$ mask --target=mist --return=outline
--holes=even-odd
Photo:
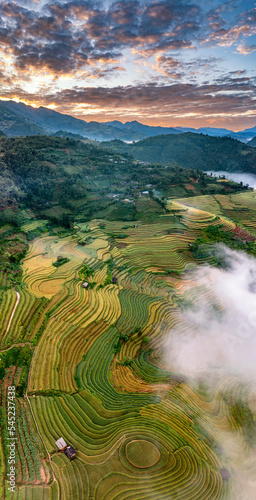
[[[183,293],[184,299],[192,305],[180,311],[177,323],[181,325],[170,332],[166,347],[167,363],[172,370],[196,378],[201,378],[210,374],[221,375],[232,375],[248,381],[256,380],[256,259],[242,252],[234,251],[222,245],[216,245],[216,252],[220,253],[225,263],[224,268],[215,268],[208,266],[200,266],[188,276],[191,286]]]

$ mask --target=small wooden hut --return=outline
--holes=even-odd
[[[70,460],[74,458],[76,456],[76,452],[74,448],[73,447],[69,445],[69,447],[63,438],[59,438],[55,443],[60,451],[64,453]]]
[[[64,452],[66,455],[70,460],[74,458],[76,456],[76,452],[74,448],[73,447],[69,445]]]

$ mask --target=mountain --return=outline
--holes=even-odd
[[[86,144],[90,144],[96,146],[96,147],[100,144],[99,142],[92,139],[90,139],[79,134],[68,132],[61,130],[60,130],[56,132],[52,134],[51,133],[51,137],[56,137],[67,138],[81,141]]]
[[[239,140],[243,142],[247,142],[249,140],[253,137],[253,134],[251,130],[235,132],[234,131],[223,128],[203,127],[196,129],[190,129],[180,128],[180,131],[186,132],[189,131],[195,133],[200,133],[216,137],[228,137],[233,138]],[[255,134],[256,136],[256,131]]]
[[[133,121],[124,123],[116,120],[114,121],[105,122],[106,125],[121,129],[122,130],[127,129],[125,130],[137,131],[144,135],[144,138],[155,136],[157,135],[178,134],[182,132],[187,132],[200,133],[217,136],[225,136],[236,133],[231,130],[226,129],[208,128],[202,128],[196,129],[188,127],[171,127],[151,126],[142,124],[137,121]]]
[[[124,141],[130,141],[142,139],[144,136],[132,131],[122,130],[93,121],[89,122],[75,118],[69,115],[62,114],[50,109],[42,107],[37,108],[13,101],[0,101],[0,130],[3,130],[8,137],[19,136],[45,134],[50,134],[55,133],[60,130],[83,136],[92,139],[100,141],[110,140],[118,138]]]
[[[129,153],[137,160],[145,162],[161,163],[177,165],[187,168],[218,171],[219,170],[224,170],[232,172],[247,172],[256,173],[256,149],[241,142],[228,137],[213,137],[201,134],[186,132],[187,133],[163,135],[149,138],[133,144],[125,144],[118,140],[112,141],[108,143],[102,143],[102,147],[108,147],[120,153]]]
[[[238,132],[221,128],[204,127],[197,129],[182,127],[172,127],[150,126],[134,121],[123,123],[117,120],[100,123],[95,121],[87,122],[69,115],[62,114],[53,110],[43,107],[35,108],[20,102],[10,101],[0,101],[0,129],[9,137],[17,136],[54,134],[61,130],[64,133],[69,133],[74,134],[94,140],[101,141],[109,141],[117,139],[127,142],[137,141],[154,136],[173,134],[179,134],[183,132],[191,132],[197,134],[203,134],[221,137],[228,136],[239,140],[243,142],[247,142],[256,136],[256,127]]]
[[[106,122],[105,124],[109,126],[112,126],[121,130],[128,130],[132,132],[136,132],[141,135],[145,138],[149,137],[154,136],[173,133],[173,134],[177,134],[181,132],[177,129],[173,127],[150,126],[142,124],[137,121],[126,122],[124,125],[122,122],[116,121],[110,122]]]
[[[237,134],[243,134],[249,137],[249,140],[251,140],[255,138],[256,136],[256,126],[248,129],[246,129],[242,132],[238,132]]]
[[[256,147],[256,136],[248,142],[248,145],[252,147]]]
[[[0,100],[0,130],[10,137],[16,136],[27,135],[38,135],[46,133],[40,126],[38,126],[32,121],[28,118],[26,116],[22,117],[10,108],[10,109],[5,105],[6,103]]]
[[[10,223],[18,226],[26,223],[28,214],[20,213],[21,209],[28,209],[41,219],[50,221],[56,225],[69,225],[68,218],[72,216],[79,220],[85,221],[91,218],[100,218],[105,217],[112,220],[134,220],[152,218],[165,213],[165,204],[157,196],[173,196],[180,197],[215,193],[235,192],[242,189],[239,185],[227,183],[220,185],[215,177],[209,177],[203,173],[199,175],[194,169],[182,168],[178,165],[168,166],[159,164],[143,165],[133,160],[132,156],[117,153],[98,146],[67,138],[40,135],[30,137],[8,138],[3,135],[0,139],[1,168],[0,175],[0,225]],[[145,200],[139,200],[144,191]],[[1,244],[0,246],[0,269],[1,267]]]
[[[218,137],[229,137],[237,139],[243,142],[249,141],[255,135],[256,137],[256,127],[243,131],[237,132],[224,128],[203,127],[196,129],[188,127],[168,127],[154,126],[144,125],[136,121],[127,122],[123,124],[122,122],[116,120],[114,121],[105,122],[106,125],[114,127],[122,130],[126,129],[134,132],[138,132],[146,138],[159,135],[178,134],[184,132],[190,132],[200,134],[208,135]]]
[[[253,127],[248,129],[246,129],[242,132],[254,134],[255,137],[256,133],[256,126]]]

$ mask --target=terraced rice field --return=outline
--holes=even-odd
[[[38,220],[30,221],[24,224],[21,228],[24,232],[28,232],[33,231],[40,227],[44,226],[47,224],[47,220],[46,219],[44,220]]]
[[[222,224],[226,231],[233,230],[237,225],[224,211],[247,202],[242,195],[224,197],[219,195],[175,200],[170,200],[168,214],[152,224],[128,223],[93,220],[88,224],[77,224],[77,236],[70,238],[43,237],[33,241],[23,264],[23,288],[19,287],[20,299],[7,335],[4,334],[16,300],[15,289],[7,290],[2,295],[2,350],[13,344],[29,343],[35,346],[29,374],[26,402],[20,399],[18,404],[19,462],[17,493],[8,497],[17,500],[29,499],[56,500],[218,500],[242,499],[237,481],[228,460],[228,453],[221,446],[223,435],[238,430],[218,387],[212,394],[200,392],[182,373],[172,372],[165,362],[162,348],[177,324],[182,330],[178,312],[183,299],[191,299],[192,282],[189,273],[196,265],[188,251],[189,246],[205,226]],[[73,462],[56,450],[55,442],[61,436],[78,451]],[[235,379],[225,381],[228,393],[234,394],[238,385]],[[60,256],[68,258],[68,262],[57,268],[52,265]],[[113,237],[114,233],[126,233],[124,240]],[[250,209],[255,210],[255,197],[250,197]],[[88,275],[81,274],[85,264],[90,271]],[[88,237],[83,246],[77,242]],[[84,281],[90,284],[87,288],[81,287]]]

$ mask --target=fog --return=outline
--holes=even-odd
[[[191,288],[184,293],[185,298],[191,300],[191,306],[180,312],[178,322],[182,326],[171,331],[166,347],[167,361],[172,370],[197,378],[212,373],[238,376],[245,380],[256,380],[256,263],[256,259],[241,252],[232,251],[223,245],[216,245],[216,251],[225,257],[226,269],[214,268],[207,266],[199,266],[190,276]]]

